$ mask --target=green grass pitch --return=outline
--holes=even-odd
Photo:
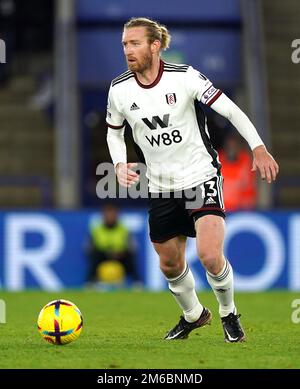
[[[242,316],[241,320],[247,335],[247,343],[228,344],[224,342],[220,320],[217,311],[217,304],[212,292],[199,292],[203,304],[210,308],[213,314],[212,325],[192,331],[188,340],[164,341],[163,336],[179,319],[180,311],[172,297],[168,292],[153,293],[144,291],[117,291],[109,292],[91,291],[62,291],[58,293],[49,293],[38,291],[32,291],[11,293],[7,292],[0,293],[0,298],[6,302],[6,324],[0,324],[0,368],[89,368],[102,369],[125,368],[146,369],[167,368],[171,369],[182,368],[202,369],[211,368],[300,368],[300,355],[299,351],[300,325],[292,322],[292,301],[297,298],[297,293],[281,291],[258,293],[236,293],[236,302]],[[58,298],[69,299],[79,307],[83,315],[84,322],[82,334],[78,340],[66,346],[54,346],[44,341],[38,332],[36,322],[39,311],[47,302]]]

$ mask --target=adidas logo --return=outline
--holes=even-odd
[[[227,291],[231,288],[226,289],[218,288],[220,289],[215,289],[215,291],[222,293],[228,292]]]
[[[211,198],[213,197],[209,197],[205,203],[206,204],[216,204],[216,201]]]
[[[135,110],[140,109],[135,102],[131,105],[130,110]]]

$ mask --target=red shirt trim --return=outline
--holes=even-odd
[[[206,105],[211,106],[219,97],[222,93],[222,92],[220,89],[217,94],[209,101],[208,101]]]
[[[120,126],[114,126],[110,124],[107,122],[106,123],[109,128],[116,129],[120,129],[124,127],[125,123],[124,123]]]
[[[160,61],[160,65],[158,74],[155,80],[151,84],[147,85],[141,83],[138,79],[136,75],[135,73],[134,75],[135,79],[139,86],[145,89],[149,89],[157,85],[159,82],[162,76],[164,69],[164,63],[161,59]]]

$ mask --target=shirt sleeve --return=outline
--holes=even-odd
[[[244,112],[230,99],[223,93],[221,97],[211,106],[212,109],[221,115],[229,120],[236,128],[241,135],[245,138],[249,145],[252,151],[257,147],[264,144],[258,133],[256,129],[250,120]]]
[[[204,75],[190,66],[187,71],[186,76],[187,74],[187,86],[190,92],[193,99],[196,99],[204,104],[209,106],[213,104],[218,98],[222,93],[222,91],[214,87],[210,80]]]
[[[117,130],[117,131],[114,129],[108,128],[107,135],[107,142],[109,150],[115,168],[118,163],[126,163],[127,161],[127,157],[126,144],[124,140],[124,129]]]
[[[109,90],[107,106],[106,122],[108,126],[109,127],[113,129],[120,129],[124,127],[125,123],[125,119],[121,112],[121,111],[117,98],[115,91],[113,89],[112,85],[111,85]]]

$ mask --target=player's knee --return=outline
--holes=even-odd
[[[164,269],[168,269],[177,268],[178,266],[178,261],[176,257],[162,256],[160,256],[160,267],[163,272]]]
[[[160,266],[160,268],[165,277],[170,278],[174,278],[178,276],[182,273],[182,269],[179,263],[170,262],[162,263],[161,261]]]
[[[160,262],[160,264],[164,264],[168,267],[172,267],[175,266],[179,259],[179,252],[176,248],[170,247],[165,247],[163,248],[158,249],[160,250],[156,250],[159,256]]]
[[[220,251],[209,247],[205,248],[203,248],[199,250],[198,251],[198,255],[201,261],[201,262],[207,271],[213,274],[218,274],[220,271],[220,258],[222,258],[222,253],[218,252]]]
[[[178,257],[178,256],[177,252],[175,255],[175,252],[173,258],[169,255],[160,255],[160,268],[164,275],[168,278],[172,278],[178,276],[183,271],[181,262]]]

